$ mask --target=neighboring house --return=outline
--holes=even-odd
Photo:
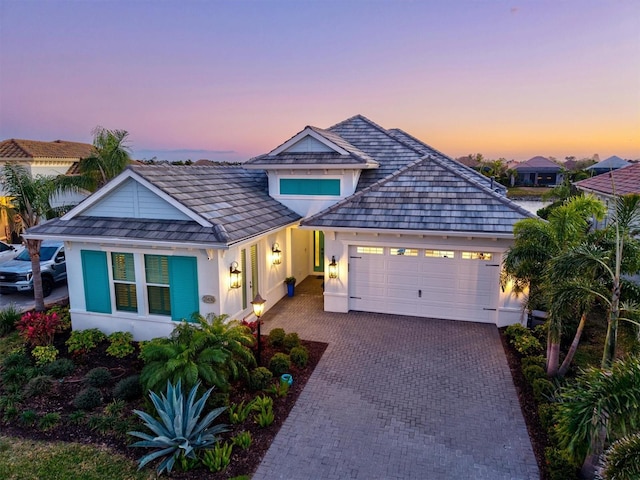
[[[630,194],[640,194],[640,163],[636,163],[627,166],[574,183],[575,187],[584,192],[593,194],[598,198],[606,205],[608,213],[604,220],[598,223],[597,227],[603,227],[610,223],[615,210],[615,197]]]
[[[513,168],[517,174],[515,184],[521,186],[555,186],[561,184],[563,180],[562,167],[556,163],[542,156],[536,156],[524,162],[517,164]]]
[[[15,163],[25,168],[32,176],[43,175],[57,175],[66,174],[76,166],[80,159],[90,156],[93,152],[94,147],[90,144],[58,140],[49,142],[17,139],[9,139],[0,142],[0,168],[7,163]],[[54,206],[61,206],[66,203],[75,204],[79,203],[86,195],[66,195],[53,200]],[[8,220],[5,212],[0,211],[0,240],[8,239],[10,235]],[[6,206],[9,202],[2,190],[0,184],[0,205]]]
[[[307,127],[270,152],[250,160],[241,166],[132,166],[64,216],[33,228],[26,235],[31,238],[62,239],[66,244],[71,314],[74,328],[99,328],[106,332],[130,330],[138,340],[169,334],[178,320],[189,317],[193,312],[223,314],[242,319],[252,314],[251,302],[259,291],[271,307],[285,294],[284,278],[294,276],[300,281],[309,275],[324,276],[324,310],[338,312],[354,310],[482,322],[505,325],[520,321],[523,307],[507,285],[503,291],[499,283],[503,252],[513,243],[513,223],[533,215],[506,199],[503,187],[398,129],[386,130],[359,114],[327,129]]]
[[[588,167],[585,169],[595,176],[632,165],[631,163],[617,156],[612,156],[608,158]]]

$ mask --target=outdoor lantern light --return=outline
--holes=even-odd
[[[231,263],[230,270],[230,288],[234,289],[236,288],[240,288],[242,283],[241,280],[241,274],[242,272],[238,270],[238,263],[234,261]]]
[[[332,256],[331,262],[329,265],[329,278],[334,279],[338,278],[338,266],[335,259],[335,256]]]
[[[279,245],[278,243],[274,243],[272,249],[272,263],[273,265],[277,265],[281,264],[281,250],[279,249]]]
[[[261,362],[261,332],[260,325],[261,327],[261,322],[260,318],[264,312],[264,307],[266,302],[258,292],[252,303],[253,311],[257,318],[257,365],[259,366]]]

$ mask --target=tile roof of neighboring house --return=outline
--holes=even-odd
[[[602,170],[604,171],[613,170],[626,167],[632,164],[631,163],[617,156],[612,156],[608,158],[586,168],[586,170]]]
[[[617,195],[623,195],[635,193],[640,194],[640,163],[636,164],[632,164],[626,167],[592,177],[575,183],[575,186],[583,190],[592,191],[609,195],[613,195],[614,188]]]
[[[318,227],[361,228],[484,233],[512,233],[514,222],[534,216],[505,197],[474,181],[471,177],[462,175],[448,162],[438,158],[428,157],[416,161],[328,209],[302,221],[302,225]]]
[[[32,158],[55,158],[76,159],[85,158],[91,155],[94,147],[90,144],[58,140],[50,142],[29,140],[13,139],[10,139],[0,142],[0,158],[7,159],[14,159],[18,160]]]
[[[544,157],[540,156],[536,156],[526,161],[514,166],[514,169],[520,173],[537,172],[559,172],[562,167],[554,162]]]

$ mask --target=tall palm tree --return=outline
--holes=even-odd
[[[125,130],[111,130],[98,126],[93,131],[94,138],[93,142],[94,148],[94,154],[84,159],[79,162],[79,170],[85,182],[85,187],[91,191],[95,191],[122,172],[131,162],[131,150],[127,143],[129,133]]]
[[[43,219],[48,218],[52,212],[50,200],[53,195],[77,190],[77,187],[63,181],[62,177],[44,176],[32,177],[28,171],[23,167],[13,163],[7,163],[3,169],[1,182],[6,196],[11,197],[11,210],[20,217],[22,231],[37,225]],[[32,263],[35,305],[37,311],[44,311],[44,301],[40,265],[40,252],[41,240],[27,239],[26,244]]]
[[[548,222],[541,219],[525,219],[517,222],[514,228],[515,244],[506,252],[504,260],[505,274],[504,279],[513,281],[515,293],[528,291],[527,309],[548,309],[547,279],[552,259],[584,240],[588,234],[592,218],[601,219],[605,214],[605,206],[591,195],[572,198],[551,213]],[[552,310],[550,314],[547,347],[547,374],[552,377],[557,374],[559,362],[560,342],[562,330],[562,315]]]

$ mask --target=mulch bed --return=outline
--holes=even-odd
[[[167,478],[189,480],[194,479],[224,479],[242,475],[251,475],[257,468],[273,440],[295,403],[327,347],[326,343],[300,340],[309,352],[309,363],[303,370],[292,366],[291,371],[294,381],[286,397],[275,398],[273,408],[275,419],[272,425],[264,429],[249,420],[240,425],[231,425],[225,411],[214,423],[227,423],[231,431],[223,434],[223,440],[227,440],[242,430],[250,431],[252,438],[251,447],[247,450],[234,447],[229,467],[225,471],[214,474],[202,467],[183,473],[177,466]],[[102,389],[105,405],[111,400],[110,392],[117,381],[140,372],[144,363],[137,357],[137,352],[121,360],[106,354],[107,343],[103,342],[100,346],[82,357],[73,358],[77,366],[72,376],[55,383],[50,393],[44,396],[25,398],[18,411],[33,410],[40,414],[58,412],[64,419],[77,409],[73,406],[73,400],[78,392],[86,387],[81,380],[87,371],[97,367],[107,367],[113,375],[113,381],[108,388]],[[25,427],[18,418],[10,422],[0,422],[3,434],[37,440],[74,442],[108,447],[132,459],[137,459],[151,450],[142,448],[127,448],[136,439],[119,437],[113,434],[101,434],[84,425],[71,425],[65,421],[50,431],[43,432],[36,427]],[[259,393],[248,390],[236,383],[229,393],[229,403],[239,403],[244,400],[246,404]],[[266,336],[262,336],[262,365],[267,365],[270,358],[276,351],[268,345]],[[69,333],[56,335],[55,344],[62,354],[67,351],[64,343]],[[142,400],[127,403],[127,411],[134,409],[144,409]],[[101,407],[92,412],[87,412],[87,417],[101,413]]]
[[[527,428],[539,469],[541,480],[549,480],[550,477],[545,458],[545,449],[549,443],[547,433],[540,423],[537,404],[535,401],[532,389],[522,373],[520,357],[504,335],[504,328],[499,330],[502,343],[509,366]]]

